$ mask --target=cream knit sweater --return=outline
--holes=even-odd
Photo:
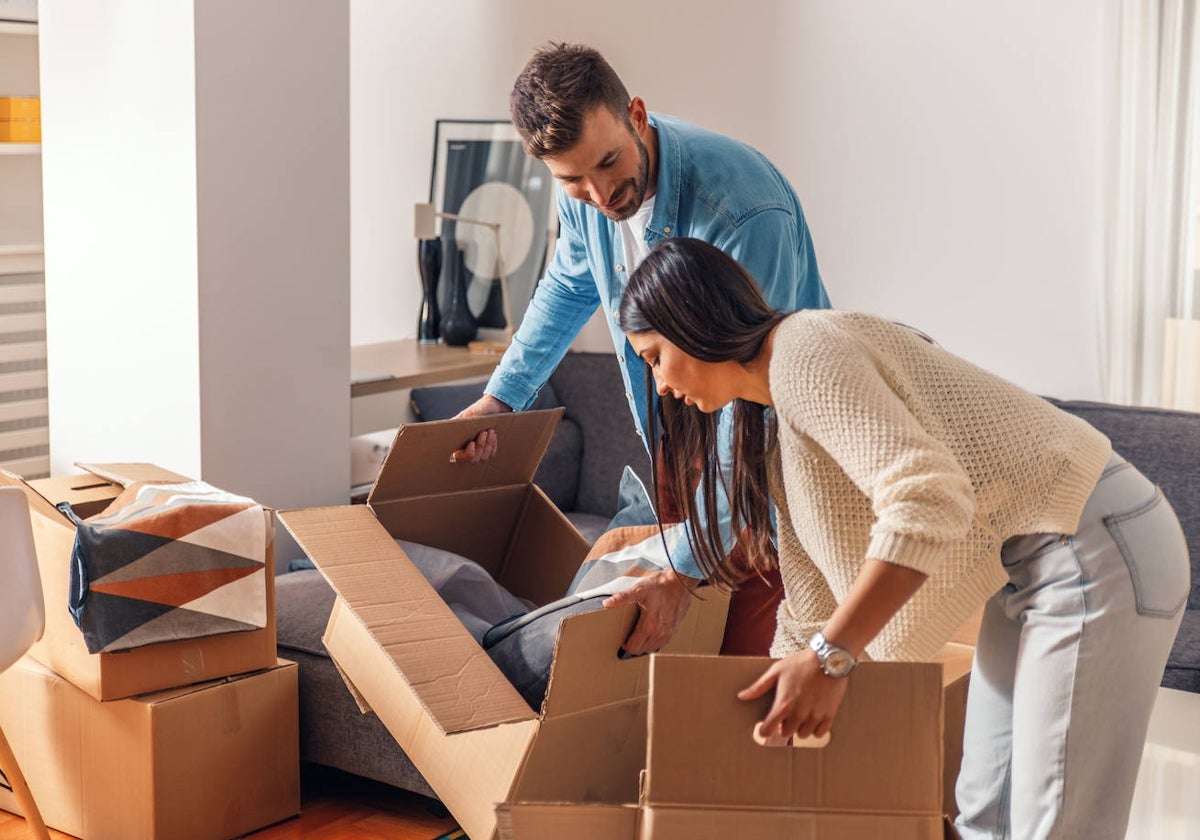
[[[778,444],[770,460],[771,493],[777,506],[780,566],[785,592],[771,654],[780,658],[805,647],[849,590],[866,557],[891,562],[925,572],[929,579],[866,649],[872,659],[926,660],[1008,580],[1000,561],[1001,545],[1010,536],[1033,533],[1072,533],[1111,452],[1107,438],[1082,421],[924,340],[911,330],[874,317],[846,312],[809,310],[790,315],[775,332],[769,369],[770,385],[778,427]]]

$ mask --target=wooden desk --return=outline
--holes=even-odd
[[[397,341],[351,347],[351,398],[461,379],[490,375],[502,357],[500,353],[492,354],[471,353],[466,347],[453,347],[440,344],[419,344],[415,338]]]

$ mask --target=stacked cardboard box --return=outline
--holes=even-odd
[[[41,139],[40,106],[40,98],[34,97],[0,96],[0,142],[39,143]]]
[[[54,505],[66,500],[81,518],[100,513],[131,481],[185,481],[184,477],[145,463],[89,466],[93,473],[27,482],[0,470],[0,484],[23,487],[28,498],[46,606],[46,632],[28,656],[0,677],[0,718],[47,825],[87,840],[132,840],[181,837],[225,840],[299,813],[298,707],[296,665],[276,659],[271,546],[267,546],[264,582],[268,624],[263,629],[148,645],[114,653],[90,654],[67,608],[74,526]],[[10,793],[0,789],[0,808],[20,813]]]

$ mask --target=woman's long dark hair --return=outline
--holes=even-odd
[[[725,488],[730,504],[733,532],[742,542],[750,569],[738,568],[728,561],[718,521],[702,519],[696,497],[697,485],[704,510],[717,510],[717,487],[723,479],[719,458],[718,413],[706,414],[666,394],[658,402],[662,425],[662,464],[668,486],[688,524],[687,533],[697,564],[710,581],[735,588],[750,570],[761,572],[773,565],[767,461],[769,447],[774,445],[774,430],[765,405],[737,399],[733,411],[733,460],[729,486]],[[735,361],[745,364],[758,358],[769,335],[785,314],[771,308],[748,273],[731,257],[700,239],[674,238],[659,243],[630,277],[618,310],[622,329],[629,334],[655,332],[687,354],[703,362]],[[651,369],[646,368],[648,427],[654,440],[656,389]],[[656,496],[660,479],[657,464],[653,472]]]

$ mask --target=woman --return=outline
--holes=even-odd
[[[748,554],[761,568],[771,536],[771,500],[776,506],[779,561],[785,591],[772,652],[777,661],[738,696],[748,700],[775,689],[774,705],[762,723],[764,734],[806,736],[828,732],[857,659],[920,660],[930,658],[965,620],[985,607],[969,694],[963,763],[957,789],[960,834],[972,838],[1123,838],[1148,719],[1188,591],[1189,565],[1181,527],[1158,490],[1114,452],[1104,436],[1081,420],[937,347],[908,327],[848,312],[805,311],[789,315],[771,310],[741,267],[723,252],[698,240],[672,239],[660,243],[631,277],[619,308],[622,327],[649,370],[646,383],[660,394],[666,478],[685,507],[695,552],[711,580],[732,583],[718,534],[700,527],[691,486],[711,501],[718,480],[716,410],[735,401],[730,487],[735,527],[746,526]]]

